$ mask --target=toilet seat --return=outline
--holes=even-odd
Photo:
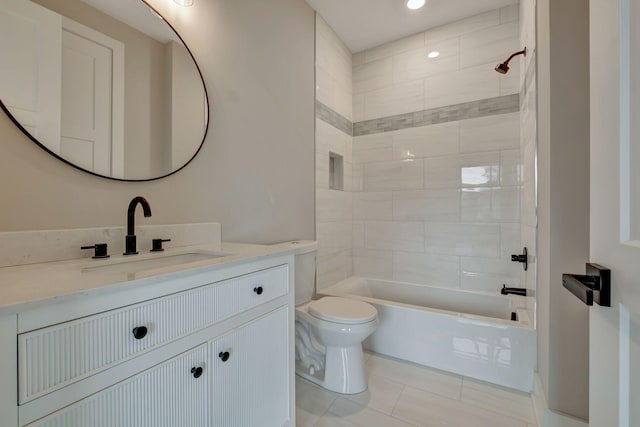
[[[361,324],[370,322],[376,319],[377,315],[377,310],[370,304],[357,300],[339,297],[324,297],[310,303],[308,309],[308,313],[314,317],[331,322],[345,324]]]

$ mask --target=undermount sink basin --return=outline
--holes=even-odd
[[[106,264],[91,266],[87,266],[82,269],[82,272],[89,273],[97,272],[102,273],[125,273],[129,274],[149,270],[166,267],[186,264],[228,256],[229,254],[224,253],[206,252],[189,252],[191,253],[169,254],[155,255],[149,258],[139,259],[123,259]]]

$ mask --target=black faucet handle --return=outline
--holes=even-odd
[[[159,239],[152,239],[152,247],[151,252],[159,252],[164,251],[163,244],[165,242],[169,242],[172,240],[170,239],[163,239],[157,238]]]
[[[100,259],[109,258],[108,251],[108,247],[107,243],[97,243],[91,246],[82,246],[81,248],[82,250],[95,249],[94,254],[93,259]]]

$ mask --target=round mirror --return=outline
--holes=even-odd
[[[187,165],[199,151],[208,128],[208,99],[201,73],[190,51],[170,24],[143,0],[3,0],[0,4],[0,55],[3,59],[0,69],[0,105],[10,118],[29,138],[51,154],[71,165],[92,174],[116,180],[139,181],[157,179],[173,173]]]

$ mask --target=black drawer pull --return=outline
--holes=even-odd
[[[218,356],[223,361],[221,362],[225,362],[229,360],[230,355],[231,354],[227,351],[223,352],[220,352]]]
[[[201,367],[193,367],[191,370],[192,375],[193,373],[193,377],[197,379],[198,378],[202,376],[203,372],[203,368]]]
[[[147,327],[143,326],[138,326],[140,327],[135,327],[132,331],[133,334],[135,339],[139,340],[143,338],[147,335],[148,331]]]
[[[253,289],[253,290],[257,295],[261,295],[263,292],[263,288],[262,286],[258,286]]]

